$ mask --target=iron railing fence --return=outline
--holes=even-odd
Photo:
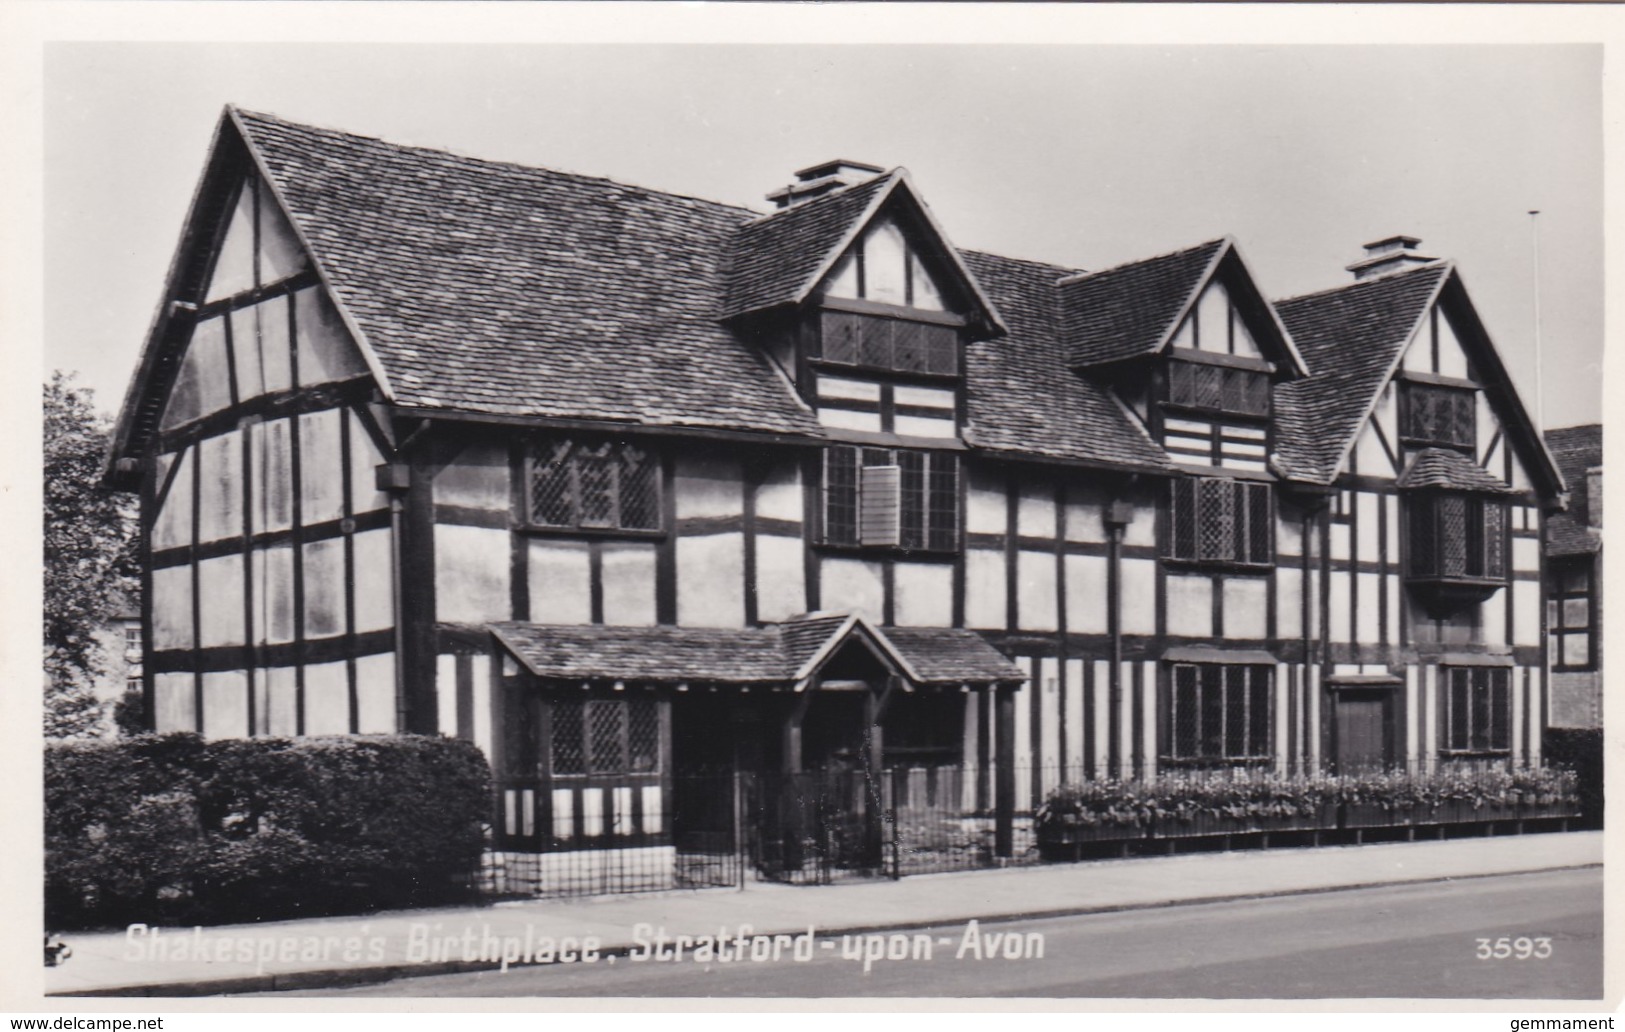
[[[579,896],[711,887],[742,887],[753,881],[814,885],[855,878],[882,878],[1184,849],[1286,845],[1522,830],[1557,825],[1579,813],[1573,785],[1550,770],[1512,766],[1505,757],[1465,755],[1337,774],[1292,774],[1271,764],[1167,765],[1150,774],[1115,779],[1077,765],[1019,765],[1009,769],[1012,812],[1002,823],[996,808],[998,774],[972,765],[897,765],[875,773],[859,769],[790,773],[728,771],[502,780],[493,843],[478,881],[484,892],[513,896]]]

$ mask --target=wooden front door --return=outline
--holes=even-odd
[[[1337,771],[1344,773],[1387,768],[1393,763],[1391,720],[1392,690],[1345,690],[1337,693],[1334,708],[1334,755]]]

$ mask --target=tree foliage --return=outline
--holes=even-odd
[[[44,610],[45,732],[48,737],[63,738],[90,734],[100,725],[102,706],[94,694],[94,681],[105,669],[97,634],[120,601],[134,596],[138,586],[134,506],[130,495],[103,487],[101,476],[109,434],[108,421],[96,413],[91,389],[73,386],[70,375],[57,370],[44,388]]]

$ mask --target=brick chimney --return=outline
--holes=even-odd
[[[797,181],[770,193],[766,198],[781,209],[821,196],[836,189],[857,184],[883,173],[884,169],[870,164],[844,159],[835,159],[796,171]]]
[[[1408,267],[1426,264],[1437,260],[1437,258],[1421,254],[1414,249],[1421,243],[1420,238],[1404,235],[1397,235],[1364,244],[1365,257],[1345,267],[1354,274],[1357,281]]]

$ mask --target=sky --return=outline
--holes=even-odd
[[[1600,419],[1603,322],[1602,48],[1597,45],[675,45],[594,44],[47,43],[44,61],[44,368],[75,369],[105,410],[116,410],[138,358],[215,124],[225,103],[405,143],[578,172],[755,207],[797,169],[838,156],[890,167],[906,166],[955,245],[1093,270],[1231,234],[1267,297],[1280,298],[1348,283],[1362,243],[1401,232],[1422,238],[1422,252],[1453,259],[1533,414],[1535,410],[1535,240],[1529,210],[1539,208],[1539,296],[1546,426]]]

